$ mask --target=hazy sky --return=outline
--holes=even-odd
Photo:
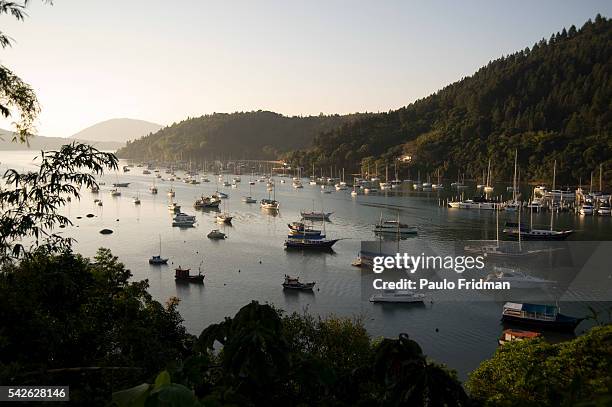
[[[578,27],[598,13],[610,17],[612,1],[491,1],[290,1],[218,1],[55,0],[52,7],[36,1],[30,3],[28,20],[16,23],[9,15],[0,18],[0,30],[17,40],[13,48],[1,51],[0,62],[12,69],[35,88],[43,108],[38,127],[40,136],[68,136],[96,122],[117,117],[137,118],[165,124],[206,113],[264,109],[290,114],[346,113],[360,111],[385,111],[403,106],[473,72],[490,60],[531,45],[538,40],[573,24]]]

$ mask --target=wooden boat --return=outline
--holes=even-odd
[[[284,289],[303,290],[312,291],[315,284],[315,282],[303,283],[299,281],[299,277],[292,277],[285,275],[285,279],[282,285]]]
[[[505,343],[530,339],[534,339],[540,337],[541,337],[541,333],[537,332],[520,330],[518,329],[505,329],[500,337],[499,336],[498,343],[500,345],[504,345]]]
[[[175,281],[195,283],[202,284],[204,279],[204,275],[200,272],[196,275],[190,275],[190,269],[184,269],[180,266],[175,269]]]
[[[288,249],[297,249],[320,250],[331,250],[332,246],[340,239],[323,239],[301,238],[288,238],[285,242],[285,247]]]
[[[533,229],[526,225],[524,225],[514,222],[507,222],[502,232],[507,236],[516,239],[520,238],[522,240],[565,240],[575,232],[572,230],[566,230],[560,231],[545,229]]]
[[[214,196],[208,197],[206,197],[202,195],[200,198],[195,201],[193,205],[195,209],[212,208],[218,208],[221,202],[222,201],[218,198]]]
[[[502,321],[512,323],[523,325],[534,326],[552,330],[573,332],[577,326],[584,318],[577,318],[560,314],[558,306],[508,302],[504,304],[502,312]]]

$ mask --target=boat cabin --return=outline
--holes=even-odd
[[[537,332],[520,330],[516,329],[505,329],[502,334],[498,341],[499,344],[502,345],[508,342],[525,340],[528,339],[532,339],[536,338],[541,337],[541,333]]]

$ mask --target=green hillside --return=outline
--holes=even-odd
[[[439,168],[447,178],[455,178],[459,171],[470,177],[479,176],[491,157],[494,179],[510,179],[513,171],[514,150],[518,149],[521,178],[525,180],[551,180],[553,160],[557,160],[557,179],[563,183],[577,183],[579,178],[583,181],[603,162],[607,180],[612,179],[612,21],[599,15],[578,30],[573,26],[538,42],[533,46],[489,63],[470,76],[448,86],[428,97],[395,111],[369,116],[341,126],[316,137],[312,148],[287,154],[286,158],[295,164],[328,168],[331,164],[355,172],[362,164],[378,162],[380,167],[404,154],[411,154],[413,162],[402,166],[403,177],[409,172],[434,173]]]
[[[164,128],[155,133],[128,143],[125,148],[118,151],[118,157],[135,159],[188,160],[201,161],[205,159],[226,159],[230,158],[269,159],[277,158],[281,153],[310,146],[315,136],[320,133],[329,131],[344,123],[348,123],[362,115],[349,115],[345,116],[335,115],[327,116],[323,115],[302,117],[296,116],[290,117],[267,111],[253,111],[255,112],[218,113],[188,119]]]

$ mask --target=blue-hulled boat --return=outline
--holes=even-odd
[[[504,304],[502,314],[502,321],[506,322],[532,326],[536,326],[541,328],[559,331],[566,331],[573,332],[577,326],[584,318],[577,318],[560,314],[558,306],[550,305],[546,305],[508,302]]]

